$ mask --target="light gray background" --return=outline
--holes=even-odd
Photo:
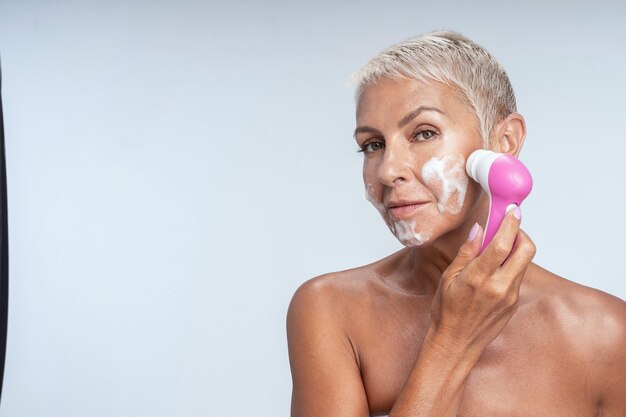
[[[299,284],[315,275],[368,263],[401,248],[365,199],[360,175],[361,157],[351,136],[354,114],[350,75],[382,48],[416,34],[443,27],[460,31],[487,47],[509,71],[529,133],[521,156],[534,174],[536,188],[524,207],[524,226],[539,247],[536,262],[558,274],[626,299],[624,185],[626,66],[626,9],[621,2],[523,3],[507,1],[262,2],[58,1],[15,1],[0,1],[0,52],[2,56],[9,194],[11,275],[8,353],[1,416],[281,416],[289,413],[291,383],[286,349],[285,316],[290,297]]]

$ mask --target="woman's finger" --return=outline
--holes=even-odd
[[[515,212],[520,208],[516,208],[507,212],[499,228],[491,242],[486,247],[480,256],[473,261],[473,266],[480,273],[491,275],[497,271],[508,257],[513,247],[514,242],[518,232],[521,219],[515,216]]]
[[[520,229],[515,240],[515,242],[510,254],[500,268],[501,276],[506,277],[510,277],[511,280],[517,280],[515,284],[518,290],[526,270],[528,266],[534,257],[536,252],[536,247],[528,235],[524,231]]]
[[[443,275],[450,277],[455,276],[469,264],[473,260],[479,255],[483,234],[484,233],[482,227],[476,223],[469,232],[468,238],[459,249],[458,253],[446,270]]]

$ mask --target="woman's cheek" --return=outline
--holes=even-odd
[[[433,157],[424,164],[421,171],[423,180],[428,187],[432,190],[437,200],[437,207],[439,212],[443,214],[458,214],[461,210],[464,204],[468,186],[468,177],[465,171],[465,158],[461,155],[454,157],[449,156],[437,157]]]
[[[366,183],[365,190],[365,194],[366,200],[370,202],[381,214],[383,214],[385,210],[384,204],[381,202],[377,201],[374,195],[375,191],[373,185],[369,183]]]
[[[383,218],[389,229],[404,246],[419,246],[429,241],[432,236],[432,230],[420,224],[420,231],[416,231],[417,221],[402,220],[398,221],[392,219],[388,216],[387,211],[383,203],[378,201],[375,197],[375,192],[374,188],[371,184],[367,183],[365,189],[366,198],[379,212]]]

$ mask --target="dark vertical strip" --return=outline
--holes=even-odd
[[[3,112],[1,91],[2,93],[2,73],[0,67],[0,200],[0,259],[0,400],[1,402],[6,353],[8,310],[8,292],[9,288],[8,283],[9,279],[8,258],[8,229],[7,196],[6,165]]]

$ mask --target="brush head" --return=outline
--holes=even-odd
[[[532,188],[532,178],[529,171],[521,161],[512,155],[503,153],[498,153],[488,150],[480,149],[473,152],[469,157],[466,163],[466,171],[469,176],[481,185],[484,190],[493,196],[499,196],[519,205],[528,195]]]
[[[467,160],[466,165],[466,171],[469,177],[481,185],[485,191],[489,192],[489,172],[492,164],[501,154],[485,149],[478,149],[471,154]]]

